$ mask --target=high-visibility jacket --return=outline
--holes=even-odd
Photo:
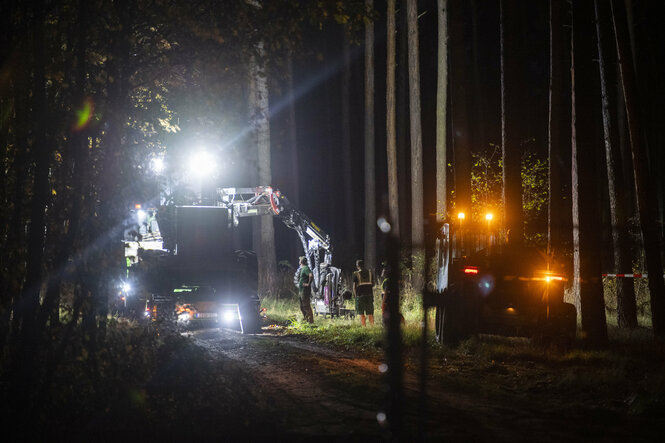
[[[354,282],[356,282],[358,286],[367,286],[365,285],[373,286],[373,278],[372,274],[370,270],[365,269],[361,271],[355,271],[353,275],[354,275]]]

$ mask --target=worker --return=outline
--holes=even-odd
[[[388,304],[391,293],[389,289],[390,281],[390,269],[389,265],[385,262],[383,262],[382,265],[381,277],[382,281],[381,287],[382,291],[382,302],[381,306],[383,323],[384,326],[388,326],[390,316]],[[405,325],[405,320],[402,314],[399,313],[401,323]]]
[[[311,305],[311,286],[313,279],[313,274],[307,264],[307,260],[304,256],[300,258],[299,279],[298,277],[299,287],[300,308],[305,320],[309,323],[314,323]]]
[[[369,319],[370,326],[374,324],[373,288],[373,279],[372,272],[364,268],[364,261],[359,259],[356,262],[357,271],[353,273],[353,291],[355,296],[356,306],[356,314],[360,316],[361,324],[362,326],[366,326],[366,315]]]

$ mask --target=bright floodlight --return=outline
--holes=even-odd
[[[485,218],[488,222],[492,220],[493,218],[493,214],[491,213],[487,213],[485,216]]]
[[[233,311],[227,310],[223,312],[223,320],[226,322],[230,322],[234,320],[235,318],[235,314]]]
[[[212,175],[216,168],[216,164],[215,159],[210,153],[203,151],[196,153],[190,158],[189,163],[189,173],[195,174],[206,177]]]
[[[461,213],[458,213],[458,217],[460,220],[464,220],[465,218],[465,214],[463,212],[459,212]]]
[[[125,282],[122,287],[122,290],[126,293],[128,293],[131,289],[131,285],[129,283]]]
[[[150,164],[151,170],[157,174],[161,174],[164,171],[165,167],[165,163],[163,158],[159,157],[156,157],[151,160]]]

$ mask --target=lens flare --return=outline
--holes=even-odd
[[[90,97],[85,100],[80,108],[76,110],[76,121],[73,127],[73,131],[79,131],[85,129],[90,122],[94,113],[94,103]]]

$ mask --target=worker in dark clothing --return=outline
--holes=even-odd
[[[311,284],[313,280],[313,274],[307,264],[307,260],[304,256],[300,258],[300,266],[298,282],[300,304],[300,308],[305,320],[309,323],[314,323],[311,305]]]
[[[381,285],[382,293],[382,302],[381,306],[383,323],[384,326],[387,326],[389,321],[390,315],[388,305],[388,299],[392,296],[389,289],[390,281],[390,268],[388,264],[384,262],[382,265],[381,277],[382,281]],[[404,324],[405,320],[401,313],[399,313],[401,323]]]
[[[353,290],[356,302],[356,314],[360,316],[362,326],[366,326],[366,315],[369,319],[370,326],[374,324],[373,285],[374,285],[372,272],[364,268],[364,264],[363,260],[357,260],[356,263],[357,270],[353,275]]]

